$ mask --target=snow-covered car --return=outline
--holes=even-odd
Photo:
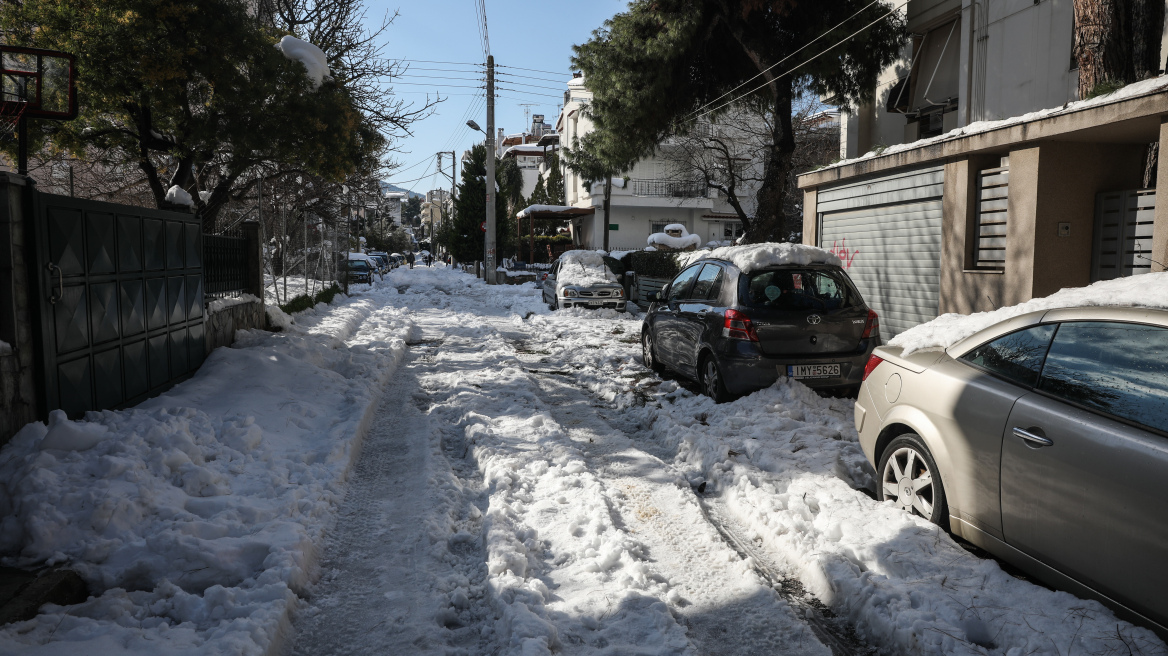
[[[375,269],[365,260],[350,259],[347,264],[347,273],[349,282],[361,284],[372,284]]]
[[[689,264],[660,292],[649,295],[651,303],[642,325],[643,362],[656,371],[668,368],[697,381],[704,393],[719,402],[767,387],[782,378],[796,380],[827,393],[853,394],[858,390],[867,358],[880,342],[878,318],[858,292],[835,255],[819,248],[790,244],[760,244],[693,253],[682,261]]]
[[[578,307],[595,309],[606,308],[624,312],[626,308],[625,292],[619,276],[609,265],[615,261],[598,251],[577,250],[565,252],[558,258],[542,281],[542,291],[543,299],[551,309]]]
[[[393,269],[396,265],[389,256],[388,253],[376,251],[372,251],[368,254],[378,260],[380,267],[380,271],[383,273]]]
[[[965,317],[945,316],[904,333],[875,351],[868,363],[855,411],[855,424],[865,456],[877,468],[879,497],[936,524],[1057,587],[1106,602],[1122,614],[1168,634],[1168,421],[1168,311],[1141,307],[1035,308],[1035,300],[1021,306]],[[965,323],[978,329],[988,317],[999,319],[959,340],[942,337]],[[1105,292],[1096,301],[1113,302]]]
[[[359,262],[364,263],[365,267],[369,270],[369,282],[372,284],[373,276],[379,272],[379,264],[377,260],[367,253],[349,252],[348,257],[351,272],[359,269],[359,267],[354,267],[354,262]]]

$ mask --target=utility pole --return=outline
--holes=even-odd
[[[485,222],[486,232],[484,240],[484,280],[491,285],[496,284],[496,225],[495,214],[496,193],[495,186],[495,117],[494,60],[492,55],[488,55],[487,60],[486,104],[487,110],[486,143],[486,213]]]
[[[438,159],[438,170],[444,174],[441,163],[442,156],[447,153],[451,155],[451,164],[452,170],[450,176],[452,187],[451,185],[450,205],[451,203],[450,213],[447,220],[453,225],[454,215],[454,192],[456,184],[456,171],[457,161],[455,155],[455,151],[440,151],[437,153]],[[430,229],[431,235],[430,239],[432,252],[437,255],[437,245],[434,237],[433,214],[433,207],[431,207],[430,214]],[[441,212],[441,201],[439,204],[439,212]]]

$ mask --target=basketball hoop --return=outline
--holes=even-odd
[[[41,49],[16,47],[0,45],[0,139],[7,139],[15,133],[18,143],[18,173],[27,175],[27,140],[26,127],[28,119],[71,120],[77,116],[77,108],[74,56],[63,52]]]

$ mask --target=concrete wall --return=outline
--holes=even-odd
[[[29,242],[23,208],[23,198],[27,190],[23,177],[10,174],[0,174],[0,340],[8,343],[13,348],[0,351],[0,446],[7,442],[22,426],[39,418],[34,356],[35,350],[32,313],[36,311],[29,294],[30,285],[26,252]]]
[[[1156,193],[1156,206],[1154,224],[1151,272],[1168,270],[1168,155],[1161,155],[1161,164],[1157,166]],[[1159,134],[1159,153],[1164,154],[1168,153],[1168,115],[1161,119]]]
[[[1009,188],[1006,263],[1004,272],[973,270],[972,234],[976,227],[976,176],[978,171],[998,166],[1000,156],[980,155],[946,163],[941,270],[941,312],[969,313],[994,309],[1051,294],[1063,288],[1090,285],[1095,196],[1102,192],[1138,188],[1142,181],[1145,150],[1143,146],[1076,142],[1047,142],[1009,152],[1010,183]],[[1059,223],[1069,224],[1069,236],[1059,236]]]

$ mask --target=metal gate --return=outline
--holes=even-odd
[[[1092,282],[1147,273],[1151,271],[1154,215],[1156,189],[1137,189],[1097,194],[1096,202],[1092,266]]]
[[[818,192],[819,244],[840,256],[847,271],[866,301],[880,316],[882,337],[886,339],[937,316],[939,307],[942,206],[944,171],[942,165],[896,173],[822,189]]]
[[[39,348],[45,409],[63,409],[73,418],[88,410],[120,408],[133,405],[192,375],[204,359],[203,297],[204,293],[201,223],[196,216],[33,192],[33,206],[41,343]]]

